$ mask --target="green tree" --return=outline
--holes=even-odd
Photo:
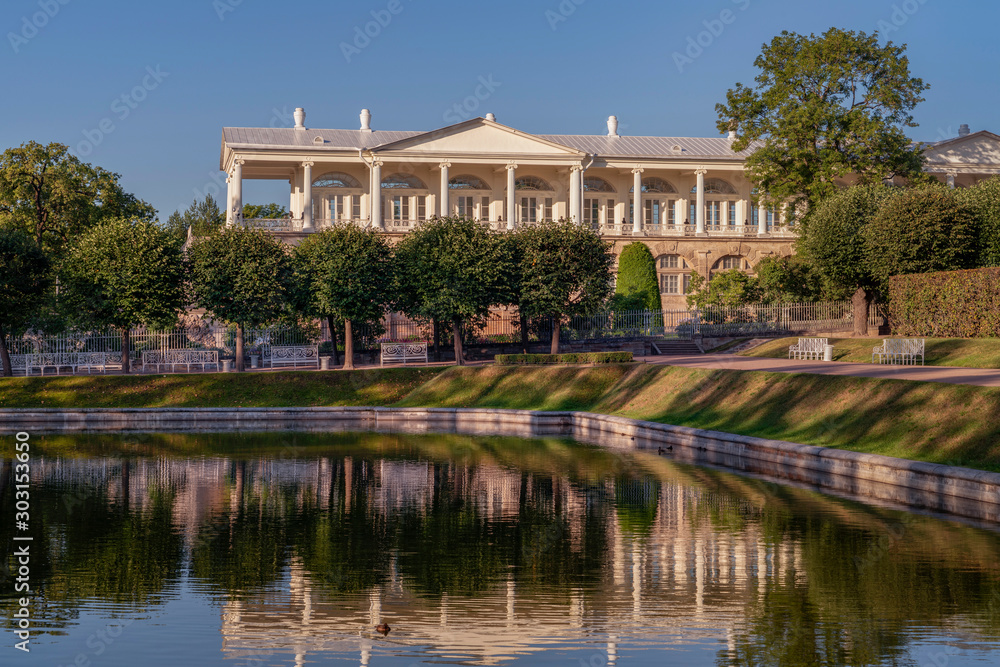
[[[183,213],[176,211],[169,216],[165,226],[168,231],[182,240],[186,239],[189,227],[193,236],[206,236],[221,228],[226,222],[226,212],[221,210],[211,194],[206,194],[203,201],[194,200],[189,208]]]
[[[736,131],[733,151],[754,150],[745,163],[746,176],[760,187],[768,201],[802,203],[810,210],[837,190],[836,180],[854,174],[864,183],[897,176],[921,178],[921,149],[910,142],[903,129],[916,126],[910,111],[923,99],[920,94],[930,86],[910,75],[905,45],[879,44],[878,35],[832,28],[820,36],[806,36],[784,31],[764,47],[754,63],[759,72],[752,87],[739,83],[727,92],[725,104],[716,104],[720,132]]]
[[[551,353],[558,354],[560,326],[564,318],[590,314],[602,308],[612,292],[612,268],[614,260],[610,244],[604,241],[596,232],[569,221],[562,220],[524,228],[521,232],[523,255],[521,259],[522,299],[525,313],[530,317],[549,317],[553,322]]]
[[[757,277],[749,275],[738,269],[732,269],[727,271],[718,272],[707,282],[699,273],[692,274],[687,301],[689,307],[702,308],[709,306],[735,307],[761,302],[761,294]]]
[[[852,298],[855,336],[867,336],[868,313],[877,283],[868,260],[864,230],[876,216],[882,204],[900,193],[900,189],[882,185],[857,186],[840,191],[820,204],[800,230],[797,245],[800,255],[813,266],[823,282],[826,293],[841,298],[848,296]]]
[[[156,211],[151,206],[123,190],[118,175],[80,161],[69,153],[67,146],[55,142],[44,146],[33,141],[5,151],[0,156],[0,226],[26,231],[47,252],[61,254],[71,240],[105,219],[124,218],[149,221],[155,219]]]
[[[993,267],[1000,266],[1000,176],[995,176],[967,188],[959,189],[955,191],[959,201],[972,210],[973,214],[976,218],[979,231],[979,239],[977,244],[980,250],[976,265],[982,267]]]
[[[23,231],[0,228],[0,359],[3,377],[13,375],[7,339],[21,334],[28,328],[42,303],[51,281],[49,259],[32,238]]]
[[[761,300],[765,303],[788,302],[802,302],[813,301],[824,298],[822,280],[811,264],[799,256],[780,257],[770,256],[762,259],[755,268]]]
[[[263,230],[240,227],[229,227],[194,243],[188,252],[191,269],[191,287],[195,306],[203,308],[216,319],[236,326],[236,371],[244,371],[244,328],[259,327],[273,323],[286,314],[293,294],[294,280],[292,261],[284,245]]]
[[[363,229],[353,224],[338,224],[331,228],[310,236],[297,247],[294,254],[298,270],[306,282],[308,312],[327,319],[331,332],[336,332],[338,319],[343,319],[345,331],[345,370],[353,370],[353,324],[357,322],[373,322],[382,318],[392,297],[395,284],[391,249],[385,236],[371,228]]]
[[[633,298],[640,305],[638,309],[658,312],[662,310],[655,260],[649,248],[643,242],[634,242],[624,247],[618,261],[618,271],[615,294]]]
[[[130,329],[137,326],[164,327],[173,326],[185,304],[185,282],[186,273],[181,241],[153,222],[118,218],[101,222],[77,241],[64,261],[60,272],[61,306],[71,314],[70,319],[79,325],[91,327],[115,327],[122,332],[122,372],[129,373]]]
[[[412,317],[452,324],[456,363],[463,365],[462,323],[486,317],[491,307],[503,303],[506,296],[502,279],[509,274],[510,246],[504,242],[485,225],[467,218],[435,218],[414,229],[395,247],[398,281],[396,307]]]
[[[243,209],[243,219],[249,219],[259,218],[266,219],[271,219],[282,218],[288,215],[284,206],[272,202],[267,204],[260,205],[252,204],[244,204]]]
[[[942,187],[932,187],[905,191],[883,203],[876,215],[865,229],[866,260],[878,287],[884,290],[890,276],[908,274],[971,268],[975,266],[978,252],[976,220],[973,211],[961,203],[953,191]]]

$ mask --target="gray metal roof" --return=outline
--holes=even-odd
[[[736,154],[730,149],[731,141],[726,138],[654,137],[628,136],[611,137],[600,135],[530,135],[574,149],[607,158],[667,158],[743,159],[749,155],[754,147]],[[240,128],[228,127],[223,129],[223,141],[232,148],[309,148],[321,150],[346,150],[371,149],[424,134],[424,131],[391,131],[379,130],[368,132],[357,130],[315,129],[297,130],[290,128]],[[323,138],[324,144],[315,143],[316,136]]]
[[[223,129],[223,139],[230,147],[259,148],[287,148],[346,149],[351,150],[366,149],[416,136],[425,133],[418,131],[381,131],[363,132],[359,130],[314,129],[298,130],[290,128],[240,128],[228,127]],[[325,143],[319,144],[314,141],[317,136],[322,137]]]
[[[603,157],[641,158],[648,157],[665,157],[731,159],[742,159],[754,152],[748,149],[740,153],[735,153],[730,149],[731,143],[728,138],[651,137],[645,136],[624,136],[612,137],[601,135],[536,135],[541,138],[583,151]],[[681,150],[675,150],[675,146],[679,146]]]

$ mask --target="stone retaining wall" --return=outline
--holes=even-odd
[[[516,410],[343,407],[335,408],[175,408],[158,409],[0,410],[0,435],[23,431],[31,433],[110,433],[142,431],[186,431],[191,432],[288,430],[311,431],[371,431],[424,433],[453,433],[526,437],[564,437],[591,444],[620,449],[661,450],[673,460],[695,464],[710,464],[780,480],[803,483],[844,494],[1000,523],[1000,474],[874,455],[581,412],[540,412]]]

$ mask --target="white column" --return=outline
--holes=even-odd
[[[304,171],[303,192],[303,212],[302,216],[303,224],[303,231],[314,231],[312,215],[312,167],[314,163],[309,161],[301,163]]]
[[[515,182],[515,174],[517,166],[516,163],[510,162],[507,166],[507,219],[506,223],[508,231],[514,229],[516,199]]]
[[[741,231],[743,230],[747,214],[746,201],[741,199],[731,205],[736,205],[736,212],[735,216],[736,220],[736,227]]]
[[[643,168],[637,167],[632,170],[633,176],[633,234],[640,234],[642,229],[642,219],[643,215],[642,202],[642,178]]]
[[[440,197],[439,214],[442,218],[450,215],[449,206],[449,172],[450,162],[442,162],[440,165],[441,174]]]
[[[382,218],[381,183],[381,171],[382,161],[374,159],[372,168],[371,199],[371,203],[370,207],[372,228],[384,230],[384,222]]]
[[[582,203],[581,199],[582,189],[582,166],[575,165],[570,167],[569,204],[569,216],[571,220],[577,224],[582,224]]]
[[[242,167],[245,161],[241,159],[234,160],[234,165],[232,178],[233,182],[233,189],[231,209],[234,224],[241,224],[243,219],[242,214],[243,207],[242,192]]]
[[[956,186],[956,173],[947,173],[947,183],[948,187],[954,189]]]
[[[758,236],[764,236],[767,234],[767,208],[762,201],[758,205]]]
[[[699,169],[696,173],[696,235],[703,235],[706,233],[705,226],[705,195],[704,176],[707,170]]]
[[[293,174],[293,177],[289,179],[290,191],[290,200],[289,211],[290,217],[296,217],[297,203],[298,205],[297,199],[295,178]]]
[[[226,225],[231,227],[233,220],[232,210],[233,194],[233,186],[232,179],[228,174],[226,179],[227,187],[226,214]]]

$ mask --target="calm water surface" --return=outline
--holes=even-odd
[[[1,665],[366,665],[457,664],[492,665],[908,665],[934,667],[1000,664],[1000,533],[966,524],[885,509],[709,469],[683,465],[650,453],[619,453],[558,441],[442,436],[312,434],[35,436],[32,462],[32,577],[35,632],[30,655],[14,649],[9,620],[16,609],[10,559],[0,571],[0,604],[8,624],[0,654]],[[0,540],[12,554],[13,473],[8,459],[2,464]],[[374,628],[384,622],[392,628],[385,637]]]

